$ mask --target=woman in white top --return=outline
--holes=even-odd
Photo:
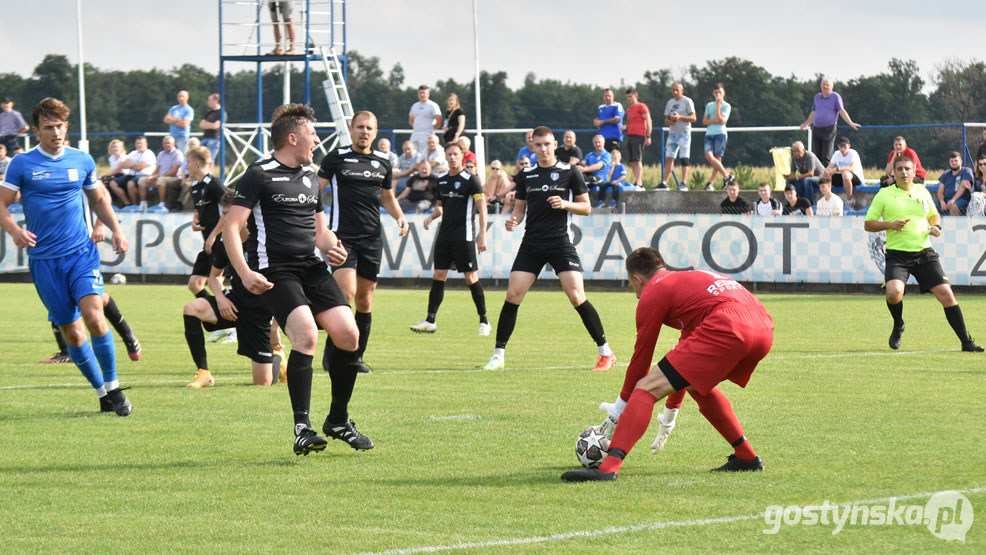
[[[844,187],[846,198],[851,200],[853,187],[861,184],[863,179],[863,170],[860,158],[856,150],[850,148],[850,140],[845,136],[839,138],[837,145],[838,149],[831,157],[829,165],[826,170],[826,174],[832,176],[832,187]]]
[[[127,157],[123,141],[118,139],[114,139],[108,144],[109,164],[110,171],[101,177],[102,182],[106,185],[113,179],[121,176],[129,172],[121,164]]]

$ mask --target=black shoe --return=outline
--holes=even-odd
[[[110,411],[103,409],[103,400],[105,399],[109,405],[110,409],[119,416],[127,416],[131,414],[132,410],[132,405],[123,392],[123,389],[119,388],[108,391],[106,396],[101,399],[101,411],[108,412]]]
[[[356,430],[355,423],[351,420],[341,424],[332,424],[327,417],[322,429],[324,434],[328,437],[346,442],[354,449],[359,450],[368,450],[374,447],[373,441],[368,437]]]
[[[369,374],[373,373],[372,369],[360,358],[357,362],[358,366],[357,372],[364,374]]]
[[[108,395],[99,398],[100,408],[100,413],[108,413],[114,411],[112,404],[109,399]]]
[[[730,454],[727,459],[727,463],[719,467],[709,470],[712,472],[725,472],[748,471],[763,471],[764,467],[759,455],[752,460],[745,460],[737,458],[735,454]]]
[[[297,455],[303,455],[307,456],[310,452],[319,452],[324,450],[327,445],[327,440],[319,435],[311,428],[306,426],[306,427],[296,429],[296,437],[293,446],[294,453]]]
[[[985,348],[975,343],[972,337],[968,336],[966,341],[962,343],[962,351],[969,352],[983,352]]]
[[[42,363],[48,364],[52,364],[65,363],[72,362],[70,355],[67,353],[60,352],[47,359],[40,361]]]
[[[617,473],[605,473],[597,468],[584,469],[564,472],[561,476],[562,480],[569,482],[606,481],[613,481],[617,478]]]
[[[902,323],[900,327],[894,326],[891,334],[889,340],[889,344],[890,348],[895,350],[899,349],[901,342],[901,335],[905,330],[905,325]]]
[[[140,360],[142,350],[140,342],[134,334],[130,334],[129,336],[123,338],[129,358],[135,362]]]

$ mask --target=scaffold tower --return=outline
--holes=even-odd
[[[256,63],[256,122],[225,122],[222,129],[219,158],[222,177],[228,183],[234,183],[247,168],[251,159],[267,157],[271,151],[269,115],[263,113],[263,71],[266,64],[284,64],[284,103],[291,102],[290,79],[292,65],[303,65],[303,89],[300,101],[310,105],[312,65],[321,66],[327,77],[321,84],[330,109],[331,121],[317,124],[320,129],[327,128],[332,132],[322,137],[319,148],[324,150],[351,143],[348,129],[353,115],[353,108],[346,86],[346,0],[219,0],[219,91],[221,106],[227,107],[225,76],[228,63]],[[276,41],[275,36],[280,31],[282,41]],[[293,24],[293,32],[286,27]],[[293,35],[293,44],[288,40]]]

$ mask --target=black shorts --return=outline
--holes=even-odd
[[[548,244],[534,245],[522,242],[510,272],[518,271],[532,273],[538,276],[546,263],[551,265],[556,274],[566,271],[583,271],[580,259],[574,246],[568,240],[552,242]]]
[[[622,140],[612,139],[605,139],[604,144],[605,151],[611,153],[614,149],[619,151],[622,145]]]
[[[832,187],[843,187],[844,189],[845,184],[841,173],[836,173],[832,175]],[[851,183],[853,187],[861,185],[859,177],[854,174]]]
[[[434,270],[455,270],[462,273],[476,271],[478,270],[475,242],[471,241],[440,240],[436,240],[434,254]]]
[[[203,250],[198,253],[198,254],[194,263],[191,275],[194,276],[200,276],[207,277],[211,274],[212,264],[212,256]]]
[[[237,353],[258,363],[271,363],[272,355],[270,343],[271,315],[258,297],[248,292],[233,288],[225,292],[226,297],[237,309],[237,320],[234,322],[224,319],[220,313],[217,299],[213,296],[206,297],[217,318],[216,324],[203,323],[203,327],[208,331],[223,329],[235,328],[237,333]]]
[[[313,315],[338,306],[350,306],[335,280],[329,272],[326,263],[313,255],[312,257],[299,262],[261,270],[261,273],[275,286],[260,296],[265,306],[277,321],[282,329],[286,328],[287,318],[294,309],[303,305],[309,305]]]
[[[354,268],[359,276],[374,282],[378,280],[383,247],[381,237],[378,235],[372,238],[347,238],[339,237],[348,253],[346,261],[341,265],[332,267],[333,271],[344,268]]]
[[[918,283],[921,293],[927,292],[939,285],[948,283],[948,279],[944,272],[937,254],[931,247],[918,252],[910,252],[891,250],[886,251],[885,283],[894,280],[901,280],[906,284],[909,276],[913,275]]]
[[[642,135],[627,135],[627,161],[631,162],[642,161],[642,155],[646,139],[646,137]]]

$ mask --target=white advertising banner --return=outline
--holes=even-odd
[[[878,284],[883,281],[884,235],[863,231],[863,217],[774,217],[646,214],[628,215],[597,214],[574,218],[570,233],[582,260],[586,280],[625,280],[623,261],[631,250],[644,245],[660,249],[670,269],[699,269],[719,272],[747,282]],[[128,253],[115,255],[107,241],[99,246],[104,273],[187,275],[202,245],[201,234],[191,229],[191,214],[118,214],[131,246]],[[931,241],[952,284],[986,286],[986,220],[950,216],[943,221],[944,235]],[[425,216],[407,215],[411,231],[404,237],[399,237],[393,219],[383,215],[384,250],[381,263],[381,278],[429,278],[433,267],[433,243],[437,225],[426,231],[421,224]],[[481,278],[506,279],[523,236],[523,226],[511,233],[505,230],[502,216],[491,216],[487,236],[488,250],[478,256]],[[27,256],[0,230],[0,272],[27,272]],[[552,279],[557,276],[547,267],[540,277]]]

